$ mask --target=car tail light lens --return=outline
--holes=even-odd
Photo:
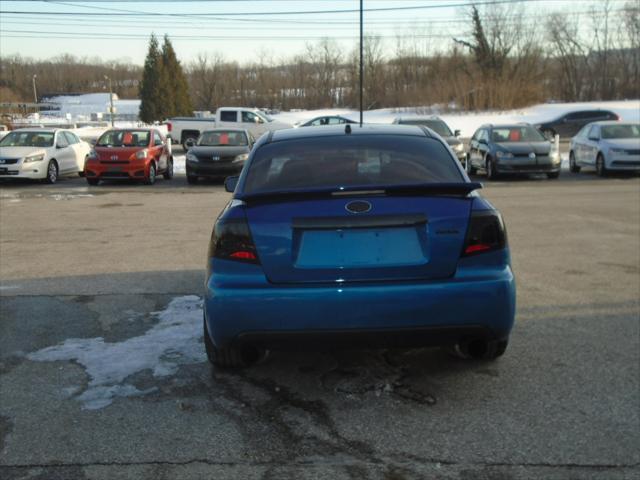
[[[260,264],[255,245],[252,239],[248,224],[244,218],[230,218],[218,220],[215,225],[209,247],[209,258],[217,258],[255,264]]]
[[[169,123],[167,125],[167,131],[170,132],[172,131],[172,125],[173,124]]]
[[[462,256],[469,256],[502,249],[507,246],[507,241],[506,232],[502,218],[498,212],[494,211],[480,211],[476,212],[472,212],[466,238]]]

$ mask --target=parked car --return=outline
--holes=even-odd
[[[346,347],[455,345],[467,357],[493,359],[504,353],[514,320],[515,286],[503,220],[494,207],[475,192],[482,184],[472,182],[440,136],[414,126],[366,125],[357,129],[347,125],[282,130],[258,139],[240,176],[227,178],[224,187],[234,195],[215,223],[208,254],[204,316],[204,342],[209,361],[223,367],[243,366],[260,357],[263,349],[306,348],[315,346]]]
[[[187,142],[190,138],[194,144],[202,132],[218,128],[242,128],[248,130],[256,139],[265,132],[281,129],[291,128],[291,125],[273,120],[258,109],[231,107],[224,107],[217,110],[215,116],[209,117],[177,117],[169,119],[167,126],[169,134],[173,142],[182,144],[185,151],[191,146]]]
[[[463,142],[458,138],[460,134],[459,130],[452,131],[446,123],[440,118],[436,116],[424,117],[417,117],[414,116],[410,117],[396,117],[393,122],[394,124],[411,125],[416,125],[428,127],[434,131],[444,139],[454,152],[461,163],[465,165],[466,159],[466,154]]]
[[[224,175],[236,174],[240,172],[255,141],[251,133],[244,129],[218,129],[203,132],[195,145],[188,150],[186,157],[186,173],[188,183],[193,184],[197,182],[199,177],[218,177]]]
[[[559,152],[538,130],[528,124],[518,124],[496,125],[488,124],[480,127],[471,138],[467,163],[467,173],[474,176],[479,168],[484,170],[489,179],[495,179],[501,174],[528,173],[526,174],[545,173],[548,178],[554,179],[560,177],[561,161]]]
[[[91,185],[96,185],[102,180],[115,180],[128,179],[142,181],[147,184],[155,183],[157,176],[162,174],[165,179],[170,180],[173,176],[173,160],[170,141],[159,130],[152,128],[134,128],[132,129],[115,129],[109,130],[100,136],[88,158],[85,167],[85,175],[87,182]]]
[[[606,122],[595,122],[583,127],[577,135],[571,139],[569,158],[571,172],[578,173],[582,167],[595,167],[597,174],[604,177],[609,171],[640,171],[640,123],[633,123],[604,121]]]
[[[587,124],[595,121],[616,120],[621,119],[617,114],[608,110],[593,109],[595,110],[583,110],[566,113],[550,121],[537,124],[534,126],[538,129],[550,140],[554,138],[556,134],[562,137],[572,137]]]
[[[0,140],[0,178],[10,177],[15,178],[40,179],[50,183],[55,183],[60,176],[82,173],[85,161],[91,150],[90,145],[82,141],[72,132],[60,129],[35,128],[14,130],[10,132]]]
[[[316,117],[305,122],[299,122],[294,124],[294,128],[302,127],[315,126],[333,125],[346,124],[353,124],[358,122],[341,116],[335,115],[333,116],[322,116]]]

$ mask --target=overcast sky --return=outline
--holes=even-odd
[[[105,60],[123,60],[137,64],[143,64],[151,32],[169,35],[181,61],[188,64],[200,53],[220,53],[227,59],[247,63],[266,56],[276,60],[303,52],[306,44],[324,37],[332,38],[344,49],[349,51],[357,45],[359,22],[359,0],[190,0],[186,1],[166,0],[93,1],[73,0],[47,1],[33,0],[11,1],[0,0],[0,56],[18,54],[43,60],[64,53],[82,57],[98,57]],[[365,35],[380,35],[387,53],[393,49],[398,35],[417,34],[421,40],[439,48],[447,48],[453,36],[462,38],[469,33],[467,13],[470,0],[365,0]],[[475,4],[496,3],[502,8],[523,9],[530,25],[541,25],[550,13],[567,15],[572,11],[588,25],[590,8],[604,0],[475,0]],[[613,9],[622,8],[630,0],[610,0]]]

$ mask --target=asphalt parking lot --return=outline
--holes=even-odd
[[[565,171],[559,180],[517,179],[486,183],[484,193],[505,215],[519,290],[516,324],[507,354],[494,363],[465,363],[439,350],[273,353],[264,363],[240,372],[212,371],[201,348],[201,307],[206,249],[213,221],[230,197],[217,182],[188,186],[184,175],[149,186],[115,183],[90,188],[82,178],[65,179],[52,186],[30,183],[0,183],[0,477],[4,479],[118,479],[122,478],[355,479],[632,479],[640,476],[640,178],[598,178],[591,174],[571,175]]]

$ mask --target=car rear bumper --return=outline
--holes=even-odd
[[[464,337],[507,338],[513,325],[515,313],[515,282],[510,266],[472,267],[460,269],[453,278],[437,281],[411,282],[378,284],[343,284],[316,286],[287,286],[270,284],[256,265],[241,265],[246,275],[211,274],[206,284],[205,316],[209,333],[214,344],[220,347],[231,344],[246,343],[275,347],[315,345],[345,346],[368,345],[421,346],[455,343]]]

